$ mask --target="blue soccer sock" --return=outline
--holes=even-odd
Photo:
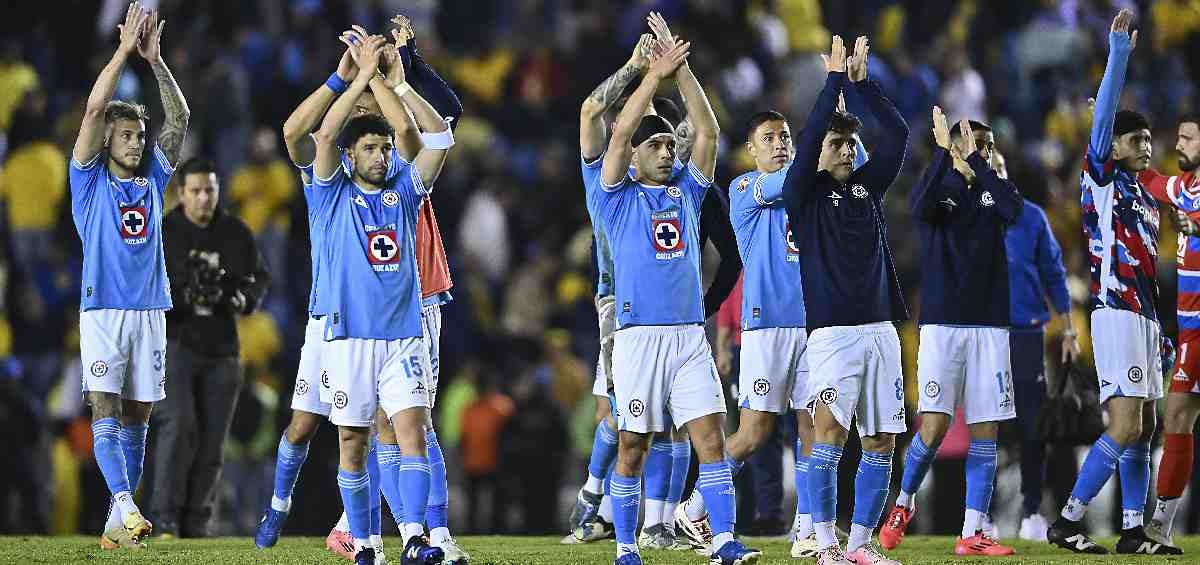
[[[913,498],[927,474],[937,452],[927,447],[918,431],[913,437],[906,454],[901,483],[901,490],[897,498],[896,504],[911,509],[913,505]]]
[[[626,477],[614,471],[611,475],[611,490],[614,524],[618,549],[618,556],[628,552],[639,553],[635,538],[638,522],[642,485],[641,476]]]
[[[399,481],[399,475],[401,452],[398,445],[376,442],[376,457],[379,467],[380,478],[379,485],[384,499],[387,503],[397,526],[402,529],[404,508],[403,499],[400,492]]]
[[[691,451],[690,445],[687,441],[671,442],[671,476],[667,496],[666,504],[663,509],[662,520],[668,529],[673,531],[674,522],[673,517],[676,508],[681,501],[690,465]]]
[[[1122,529],[1130,529],[1143,525],[1143,516],[1150,479],[1150,443],[1133,443],[1123,451],[1119,458],[1118,468],[1122,497]]]
[[[122,426],[119,437],[126,466],[126,472],[131,491],[136,491],[139,485],[142,472],[148,432],[148,424],[142,423],[140,424]]]
[[[668,437],[662,437],[666,434],[656,434],[651,443],[650,449],[646,457],[643,474],[645,503],[645,521],[642,529],[663,523],[663,511],[670,487],[673,464],[672,443]]]
[[[997,442],[992,440],[971,439],[965,465],[966,491],[964,521],[961,533],[963,539],[971,537],[983,527],[983,518],[989,511],[996,472]]]
[[[382,477],[377,456],[376,442],[372,440],[372,446],[368,449],[366,467],[369,481],[368,490],[370,515],[369,534],[373,536],[380,536],[382,532],[382,521],[380,492],[382,481]]]
[[[286,434],[281,437],[277,450],[277,458],[274,479],[274,488],[271,505],[274,510],[282,512],[289,512],[291,505],[291,499],[300,470],[307,458],[309,447],[309,443],[295,444],[288,442]]]
[[[835,445],[818,443],[814,445],[811,453],[808,482],[810,508],[819,547],[823,548],[838,545],[833,525],[836,518],[838,465],[842,456],[843,448]]]
[[[695,488],[700,492],[704,499],[709,511],[709,525],[713,532],[713,551],[717,550],[726,542],[732,540],[736,516],[736,508],[731,469],[727,462],[701,463]]]
[[[429,500],[425,520],[430,532],[431,541],[437,542],[450,537],[448,527],[448,486],[447,473],[444,455],[434,429],[429,429],[426,433],[426,444],[429,461],[431,477]]]
[[[354,472],[339,469],[337,480],[349,526],[351,535],[359,548],[368,543],[370,532],[370,499],[369,495],[370,481],[367,471]]]
[[[428,457],[412,456],[402,456],[400,461],[399,476],[399,484],[404,506],[404,521],[402,542],[406,545],[410,538],[424,534],[424,520],[429,499],[431,478],[429,461]]]
[[[588,466],[588,479],[583,489],[592,494],[600,494],[603,482],[607,476],[616,458],[618,442],[618,436],[616,431],[609,427],[607,417],[598,424],[594,433],[593,445]]]
[[[813,531],[809,490],[809,480],[810,458],[802,455],[802,442],[798,439],[796,443],[794,472],[796,495],[796,513],[795,528],[798,539],[807,538]]]
[[[866,527],[870,531],[877,526],[885,505],[889,490],[892,460],[892,452],[882,452],[863,451],[858,468],[855,481],[855,500],[852,523]]]
[[[1095,443],[1089,451],[1081,467],[1070,498],[1062,511],[1062,516],[1069,520],[1078,521],[1083,517],[1087,507],[1114,472],[1119,458],[1124,449],[1105,433]]]
[[[110,491],[122,514],[139,511],[133,500],[128,477],[128,472],[121,443],[121,426],[117,418],[102,418],[92,423],[93,445],[94,456]]]

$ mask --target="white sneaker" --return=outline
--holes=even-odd
[[[452,537],[437,542],[431,545],[442,549],[444,554],[443,565],[468,565],[470,557],[456,542]]]
[[[792,543],[790,552],[790,556],[795,559],[810,558],[816,557],[821,549],[818,544],[814,533],[806,538],[800,539],[795,539]]]
[[[1024,540],[1048,542],[1047,533],[1049,526],[1048,521],[1041,515],[1036,513],[1022,519],[1019,532],[1019,538]]]

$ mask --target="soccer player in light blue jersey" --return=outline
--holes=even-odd
[[[762,552],[746,548],[733,538],[734,510],[732,478],[724,459],[723,417],[724,398],[704,332],[698,242],[698,209],[715,171],[718,125],[702,89],[685,61],[691,45],[678,40],[660,47],[642,81],[619,114],[601,166],[600,188],[589,195],[603,222],[614,258],[616,322],[613,356],[613,373],[619,434],[617,466],[610,482],[617,538],[617,565],[637,565],[642,563],[635,537],[641,494],[641,473],[652,433],[664,431],[669,421],[686,426],[701,459],[697,487],[705,492],[711,509],[714,534],[711,563],[730,564],[756,563]],[[644,115],[659,84],[674,75],[694,129],[692,156],[685,168],[675,173],[675,129],[661,117]],[[651,22],[662,17],[651,13]]]
[[[366,463],[367,434],[379,407],[388,415],[401,451],[399,488],[403,503],[403,564],[441,563],[444,554],[440,548],[430,547],[422,535],[431,479],[425,437],[430,392],[425,378],[430,371],[428,352],[422,341],[420,290],[415,257],[415,227],[420,205],[439,174],[454,138],[440,115],[404,81],[391,89],[378,72],[359,72],[347,90],[331,107],[315,136],[317,149],[313,172],[313,229],[325,230],[326,303],[324,364],[331,384],[330,421],[339,426],[341,450],[338,483],[357,550],[356,563],[375,564],[375,553],[367,540],[370,509]],[[389,177],[394,144],[394,125],[406,119],[405,105],[411,109],[418,125],[427,133],[423,147],[410,163],[402,163],[394,176]],[[382,36],[370,36],[359,41],[347,41],[359,69],[377,69],[387,42]],[[356,100],[369,87],[384,115],[362,115],[349,119]],[[341,165],[343,150],[349,166]],[[395,71],[396,57],[389,71]]]
[[[141,475],[150,413],[154,403],[165,398],[165,310],[172,308],[161,236],[164,191],[177,163],[190,116],[186,101],[161,55],[160,42],[164,25],[154,12],[144,13],[138,1],[130,4],[120,30],[120,46],[99,76],[87,100],[79,135],[73,149],[69,172],[73,220],[82,243],[84,256],[80,322],[80,341],[84,392],[91,407],[94,454],[114,501],[99,545],[106,549],[141,545],[141,540],[153,530],[132,499]],[[159,86],[165,118],[148,162],[143,163],[148,115],[143,105],[111,100],[129,57],[136,53],[150,64]]]

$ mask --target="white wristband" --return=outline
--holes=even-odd
[[[398,97],[402,97],[413,89],[410,84],[406,82],[403,82],[392,89]]]
[[[451,148],[455,143],[451,129],[447,127],[446,131],[434,133],[421,133],[420,138],[425,148],[436,150],[443,150]]]

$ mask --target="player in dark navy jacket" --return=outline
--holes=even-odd
[[[783,194],[791,227],[799,249],[809,336],[808,351],[810,371],[807,405],[814,417],[815,443],[810,460],[809,485],[811,511],[819,547],[818,564],[898,563],[883,556],[869,541],[887,496],[895,435],[906,431],[899,339],[892,322],[907,316],[886,238],[883,198],[901,168],[907,147],[908,125],[875,83],[867,80],[867,38],[860,37],[848,62],[841,38],[835,35],[831,54],[825,58],[829,75],[796,145],[797,155],[785,179]],[[856,420],[864,451],[855,483],[855,508],[847,551],[843,554],[835,536],[837,470],[852,418]],[[883,128],[871,158],[858,170],[853,169],[858,118],[835,110],[839,92],[845,90],[849,102],[857,95]]]
[[[916,509],[913,500],[952,421],[957,406],[961,405],[972,437],[965,467],[967,485],[963,529],[954,551],[961,555],[1010,555],[1014,551],[982,533],[995,477],[998,422],[1015,418],[1009,346],[1009,285],[1005,232],[1021,213],[1023,201],[1015,186],[993,170],[989,161],[996,142],[989,125],[964,119],[951,130],[940,107],[933,107],[933,134],[938,146],[927,169],[909,197],[920,235],[923,266],[918,364],[920,429],[907,452],[900,494],[880,533],[881,546],[890,549],[898,545]]]

